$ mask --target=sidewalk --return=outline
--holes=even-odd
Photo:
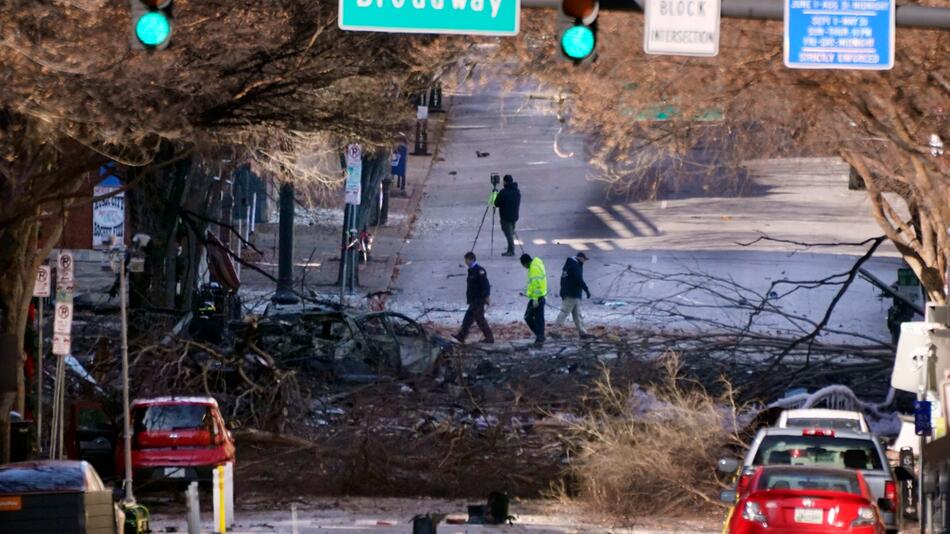
[[[410,143],[405,192],[391,188],[388,224],[369,229],[374,235],[371,258],[367,265],[360,265],[358,295],[388,290],[396,270],[401,252],[417,216],[431,168],[439,160],[440,144],[448,116],[448,112],[429,115],[429,155],[417,156],[411,154],[413,147]],[[339,269],[339,239],[342,223],[342,208],[322,209],[314,210],[312,218],[298,207],[295,226],[294,269],[294,288],[314,290],[329,299],[336,299],[339,291],[336,281]],[[242,294],[246,304],[255,309],[269,299],[275,289],[274,281],[245,267],[242,273]],[[258,224],[256,231],[256,245],[264,254],[264,258],[255,265],[275,278],[277,274],[277,224]],[[447,111],[451,106],[451,99],[446,96],[445,107]]]

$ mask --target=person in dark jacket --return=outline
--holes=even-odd
[[[468,268],[466,294],[468,308],[464,316],[459,333],[452,336],[461,343],[464,343],[466,338],[473,323],[477,324],[483,334],[485,343],[494,343],[493,334],[485,318],[485,308],[490,302],[491,285],[488,279],[486,270],[477,263],[475,253],[467,252],[464,257],[465,262]]]
[[[505,175],[503,179],[503,189],[494,196],[493,200],[494,206],[499,209],[499,215],[500,225],[507,241],[507,251],[502,256],[515,256],[514,240],[516,223],[519,218],[519,214],[521,198],[521,194],[516,183],[511,175]]]
[[[583,278],[583,264],[589,259],[582,251],[567,259],[562,270],[560,295],[562,299],[562,305],[561,310],[555,322],[556,327],[562,326],[566,318],[570,314],[581,338],[591,338],[584,328],[580,305],[582,293],[586,293],[588,300],[591,296],[590,291]]]

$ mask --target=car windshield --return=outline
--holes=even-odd
[[[197,404],[183,404],[181,405],[156,405],[138,409],[136,413],[136,431],[162,431],[196,429],[210,430],[211,418],[208,406]]]
[[[756,487],[757,490],[813,490],[836,491],[854,494],[861,494],[860,487],[856,475],[845,472],[839,473],[806,470],[800,469],[770,469],[763,472]]]
[[[859,420],[855,419],[837,418],[799,418],[788,418],[786,422],[786,427],[799,428],[822,428],[840,430],[860,431],[861,429]]]
[[[827,436],[797,436],[769,435],[762,440],[753,460],[753,465],[797,465],[831,467],[868,470],[879,470],[883,468],[881,458],[872,439],[846,438],[838,438]]]

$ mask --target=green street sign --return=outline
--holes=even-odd
[[[511,36],[518,35],[520,19],[520,0],[340,0],[338,24],[342,30],[402,33],[424,33]]]

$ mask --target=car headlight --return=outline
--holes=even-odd
[[[858,510],[858,517],[852,521],[851,525],[852,527],[861,526],[866,526],[875,524],[877,520],[877,514],[873,507],[860,507]]]
[[[749,501],[744,504],[742,517],[748,521],[764,524],[767,522],[766,516],[762,512],[760,506],[755,502]]]

